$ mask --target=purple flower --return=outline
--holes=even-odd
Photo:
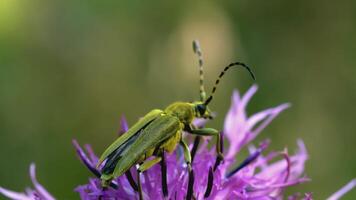
[[[213,169],[216,161],[216,156],[215,149],[207,149],[210,138],[204,138],[194,157],[193,165],[194,177],[194,181],[193,192],[196,199],[204,199],[205,194],[210,199],[282,199],[284,188],[305,182],[309,180],[304,174],[304,164],[308,157],[304,143],[298,139],[298,151],[293,155],[289,155],[287,151],[277,152],[272,152],[264,156],[262,154],[269,144],[268,140],[261,143],[257,148],[252,145],[249,146],[250,155],[240,164],[236,168],[232,168],[236,162],[236,157],[242,148],[250,144],[258,135],[275,117],[290,105],[284,104],[265,110],[248,117],[246,113],[246,107],[248,102],[256,91],[258,86],[252,86],[242,98],[238,92],[234,92],[231,107],[226,117],[223,133],[229,143],[229,148],[226,150],[224,162],[214,171]],[[166,155],[167,171],[168,199],[184,199],[187,194],[188,176],[187,166],[183,161],[182,151],[179,147],[176,152],[171,155]],[[87,184],[78,187],[76,190],[80,194],[82,199],[97,199],[99,196],[116,198],[118,197],[132,199],[137,197],[137,192],[134,192],[126,176],[117,177],[115,184],[117,189],[111,188],[103,192],[98,178],[91,178]],[[163,199],[163,195],[161,179],[161,166],[157,165],[143,174],[142,179],[143,191],[145,199]],[[98,176],[95,167],[98,158],[93,154],[91,148],[87,145],[88,156],[87,157],[82,148],[74,141],[76,148],[81,159],[86,166]],[[134,165],[131,170],[133,177],[136,177]],[[121,127],[128,127],[124,120]],[[277,161],[271,162],[277,158],[281,158]],[[201,126],[204,122],[199,122]],[[191,149],[194,145],[190,145]]]
[[[28,188],[26,189],[25,193],[16,192],[5,189],[1,187],[0,188],[0,193],[9,198],[15,200],[55,200],[55,198],[39,183],[38,182],[36,178],[35,168],[35,164],[32,163],[30,166],[30,175],[32,182],[34,186],[34,189]]]
[[[287,150],[265,152],[270,143],[269,139],[262,141],[257,147],[251,143],[273,119],[290,105],[284,104],[261,111],[251,116],[247,116],[246,107],[249,101],[257,90],[257,86],[253,85],[242,97],[236,90],[233,94],[231,107],[226,117],[221,139],[229,143],[228,148],[224,151],[225,159],[221,163],[216,158],[216,148],[208,148],[210,137],[194,138],[190,135],[185,136],[186,140],[191,141],[190,149],[193,154],[192,168],[194,173],[192,194],[196,199],[241,199],[258,200],[281,199],[295,200],[299,199],[312,200],[311,192],[301,195],[299,193],[286,197],[284,193],[285,188],[309,181],[304,172],[304,166],[308,156],[306,148],[302,140],[297,141],[298,150],[290,155]],[[134,177],[136,177],[136,166],[133,166],[127,174],[116,178],[108,189],[103,190],[100,179],[101,173],[96,168],[98,159],[90,145],[84,145],[84,149],[73,139],[73,144],[81,161],[95,176],[90,178],[87,184],[78,186],[75,190],[83,200],[109,199],[135,199],[139,196],[133,188],[137,187]],[[165,155],[167,182],[167,199],[185,199],[188,192],[189,177],[187,166],[184,161],[182,149],[178,147],[174,153]],[[161,165],[157,164],[141,175],[141,180],[144,199],[164,199],[163,194]],[[13,192],[0,187],[0,192],[11,199],[32,200],[39,199],[50,200],[55,199],[35,180],[34,165],[31,165],[31,177],[36,190],[27,190],[26,194]],[[336,200],[355,187],[356,183],[352,181],[330,197],[329,200]],[[242,162],[237,163],[236,159],[243,148],[248,148],[249,154]],[[126,120],[122,117],[120,135],[129,129]],[[204,126],[205,120],[196,120],[195,126]]]

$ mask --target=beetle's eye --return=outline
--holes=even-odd
[[[201,116],[204,115],[204,114],[206,110],[206,106],[201,104],[199,104],[198,106],[197,104],[197,109],[199,113]]]

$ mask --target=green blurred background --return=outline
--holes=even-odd
[[[356,80],[355,54],[356,48],[356,22],[355,1],[325,2],[321,0],[309,1],[260,0],[216,1],[211,0],[201,1],[90,1],[0,0],[0,186],[20,191],[30,185],[28,169],[30,162],[36,162],[39,181],[59,199],[75,199],[79,197],[73,190],[77,184],[84,184],[91,175],[77,159],[71,144],[72,137],[78,139],[81,144],[90,142],[97,153],[101,153],[106,145],[113,141],[119,126],[119,117],[124,113],[130,124],[153,108],[162,108],[176,100],[193,100],[198,98],[198,76],[197,61],[191,49],[191,40],[199,39],[204,53],[207,87],[211,88],[212,84],[222,67],[231,61],[240,60],[251,65],[257,76],[258,91],[247,109],[250,113],[285,102],[291,102],[293,106],[279,117],[259,136],[258,141],[269,137],[273,141],[270,148],[280,150],[288,146],[291,153],[295,151],[297,138],[303,138],[311,155],[307,165],[306,174],[312,178],[312,182],[294,187],[290,191],[313,192],[315,199],[324,199],[356,176],[355,146]],[[230,104],[230,97],[234,88],[245,92],[253,83],[245,71],[237,70],[226,75],[218,91],[216,101],[210,106],[219,114],[211,126],[221,129],[224,116]],[[343,199],[356,199],[356,194],[354,190]]]

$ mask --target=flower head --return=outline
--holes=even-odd
[[[226,117],[223,134],[230,145],[226,152],[225,160],[214,170],[216,159],[215,149],[207,149],[209,139],[204,139],[201,143],[195,155],[192,165],[194,176],[193,194],[196,199],[204,199],[204,196],[210,199],[225,199],[229,198],[234,199],[269,199],[282,198],[284,188],[310,180],[304,176],[304,164],[308,157],[304,143],[300,139],[298,142],[298,151],[293,155],[289,155],[287,151],[269,153],[265,156],[262,155],[264,150],[269,146],[269,140],[263,142],[256,148],[250,144],[250,154],[237,168],[232,168],[236,161],[235,159],[240,150],[252,142],[258,135],[275,117],[290,105],[284,104],[265,110],[248,117],[246,113],[246,107],[248,102],[256,91],[258,86],[252,86],[242,98],[236,90],[233,95],[231,107]],[[184,199],[188,192],[189,177],[187,167],[184,161],[183,156],[182,149],[177,148],[176,152],[166,156],[167,173],[168,199]],[[114,183],[116,187],[103,191],[98,178],[91,178],[88,184],[80,186],[75,190],[81,195],[82,199],[96,199],[100,196],[107,197],[114,197],[137,198],[137,193],[132,188],[130,182],[126,176],[121,176],[116,179]],[[161,166],[156,165],[144,173],[141,179],[143,189],[144,197],[151,199],[163,199],[163,194]],[[91,149],[87,144],[86,148],[88,152],[87,156],[74,139],[74,144],[81,159],[86,166],[96,175],[100,177],[100,173],[95,168],[97,158]],[[136,172],[135,167],[132,167],[131,172],[136,178]],[[122,121],[122,127],[128,128],[126,121]],[[271,161],[280,158],[278,161]],[[195,145],[190,145],[191,149]]]
[[[284,194],[285,188],[305,182],[310,180],[304,175],[304,168],[308,155],[306,148],[302,140],[297,141],[298,150],[293,154],[289,154],[287,150],[266,152],[270,144],[270,140],[265,140],[256,146],[251,143],[258,136],[267,125],[284,110],[289,107],[289,104],[284,104],[261,111],[251,116],[247,116],[246,111],[247,104],[257,90],[257,86],[253,85],[242,97],[236,90],[233,94],[231,107],[225,119],[224,128],[219,141],[227,141],[229,145],[225,152],[225,158],[222,163],[216,156],[216,148],[208,148],[210,139],[198,137],[194,139],[187,136],[192,142],[190,146],[192,157],[192,170],[191,174],[187,171],[188,167],[184,161],[182,148],[177,148],[174,153],[165,155],[161,165],[155,165],[141,175],[141,180],[144,199],[185,199],[188,196],[192,196],[196,199],[244,199],[259,200],[282,199],[295,200],[299,199],[312,200],[312,193],[302,195],[298,193],[287,197]],[[101,185],[101,173],[96,167],[98,159],[90,145],[84,145],[84,149],[73,139],[73,144],[81,161],[94,175],[86,184],[78,186],[75,190],[83,200],[112,199],[136,199],[138,195],[137,190],[137,184],[134,177],[138,176],[135,165],[124,175],[119,177],[112,181],[109,188],[104,189]],[[11,199],[22,200],[54,200],[53,196],[37,182],[35,175],[35,165],[31,163],[30,174],[35,189],[27,189],[25,193],[14,192],[0,187],[0,193]],[[336,200],[355,187],[355,180],[353,180],[331,196],[328,200]],[[248,148],[249,154],[242,162],[237,163],[236,158],[241,155],[240,151],[244,148]],[[125,119],[122,118],[119,134],[126,132],[129,128]],[[196,127],[204,126],[205,120],[194,121]]]

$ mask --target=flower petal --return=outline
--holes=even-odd
[[[255,135],[259,134],[263,129],[267,127],[274,118],[278,116],[281,112],[291,106],[287,103],[284,104],[282,104],[274,108],[272,108],[265,110],[253,115],[248,119],[247,124],[249,130],[253,131]],[[260,122],[262,122],[258,127],[254,127]]]
[[[290,178],[291,180],[301,176],[304,171],[304,169],[305,163],[308,158],[307,152],[305,148],[305,146],[301,139],[297,141],[299,149],[296,154],[290,157],[291,167]],[[269,165],[268,166],[263,168],[261,172],[257,175],[257,177],[265,179],[269,179],[272,177],[274,177],[284,171],[286,166],[285,161],[281,160]],[[272,159],[273,157],[269,158]]]
[[[246,113],[246,108],[248,101],[252,98],[253,94],[257,91],[257,86],[253,85],[240,100],[238,92],[234,92],[232,99],[232,104],[228,113],[226,116],[224,126],[224,132],[226,136],[229,140],[230,144],[228,151],[225,157],[228,162],[234,159],[235,155],[247,144],[257,137],[257,136],[266,126],[270,124],[272,120],[276,117],[284,110],[290,106],[289,104],[283,104],[276,107],[265,110],[253,115],[249,118],[247,118]]]
[[[258,90],[258,86],[255,84],[253,85],[249,88],[249,89],[243,96],[240,103],[239,104],[240,108],[243,109],[245,108],[252,97],[256,92]]]
[[[129,127],[126,119],[124,116],[122,116],[120,122],[120,126],[119,135],[120,135],[128,131],[129,128],[127,127]]]
[[[352,189],[356,187],[356,179],[351,180],[348,184],[347,184],[340,189],[340,190],[336,192],[327,199],[328,200],[337,200],[339,199],[348,192],[352,190]]]
[[[5,188],[0,187],[0,193],[9,198],[15,200],[34,200],[32,199],[24,194],[25,193],[20,193],[5,189]]]
[[[101,175],[101,173],[95,168],[95,164],[89,159],[83,150],[80,146],[78,142],[74,139],[73,138],[72,143],[76,150],[77,154],[78,155],[80,159],[83,163],[92,173],[98,177],[102,176]]]
[[[36,190],[41,197],[46,200],[55,200],[55,198],[40,184],[39,183],[36,178],[35,168],[35,164],[33,162],[30,166],[30,176],[33,184]]]

